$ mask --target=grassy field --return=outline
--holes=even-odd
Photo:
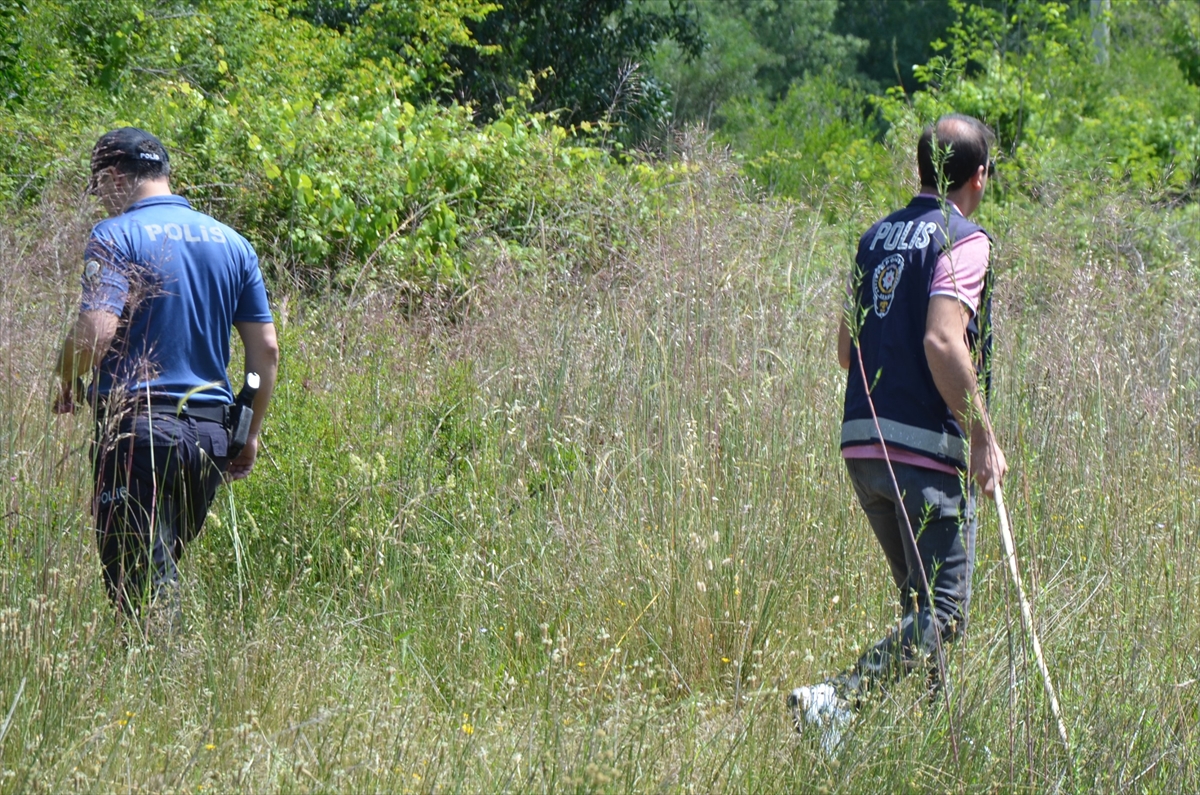
[[[914,681],[867,705],[834,757],[792,730],[783,702],[790,688],[836,672],[898,617],[886,564],[855,501],[836,448],[844,376],[833,353],[835,308],[857,234],[888,206],[854,188],[812,207],[754,199],[720,156],[702,155],[647,198],[595,209],[597,237],[558,245],[607,252],[584,267],[558,268],[558,252],[479,247],[483,283],[464,312],[406,317],[396,296],[276,297],[283,350],[281,381],[254,476],[219,496],[205,534],[183,559],[185,633],[168,644],[119,630],[103,595],[89,521],[88,418],[53,419],[46,408],[48,369],[76,297],[79,256],[93,210],[61,200],[0,233],[0,330],[4,536],[0,549],[0,792],[242,792],[1195,791],[1200,787],[1200,567],[1197,563],[1200,273],[1197,206],[1155,207],[1117,192],[1043,188],[1038,202],[992,199],[980,211],[998,241],[995,421],[1011,467],[1006,488],[1026,581],[1073,742],[1063,749],[1025,643],[990,504],[982,510],[970,632],[950,653],[951,705],[927,702]]]

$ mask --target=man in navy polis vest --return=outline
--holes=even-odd
[[[924,130],[917,146],[921,192],[906,206],[873,225],[861,239],[838,337],[839,363],[848,371],[840,445],[854,490],[888,561],[902,607],[902,621],[845,672],[820,684],[795,689],[788,698],[797,731],[809,723],[825,727],[825,744],[837,745],[842,730],[868,692],[913,670],[924,669],[937,686],[937,646],[960,635],[965,627],[974,563],[975,518],[973,481],[990,497],[1008,469],[988,418],[985,394],[990,346],[990,238],[982,228],[968,220],[980,203],[992,168],[988,152],[995,136],[975,118],[952,113]]]

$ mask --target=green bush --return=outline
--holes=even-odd
[[[1026,188],[1051,183],[1068,184],[1089,191],[1096,169],[1131,187],[1180,194],[1195,190],[1200,174],[1200,88],[1188,84],[1178,62],[1162,57],[1163,43],[1157,39],[1151,11],[1136,4],[1118,4],[1113,12],[1116,20],[1138,24],[1116,24],[1110,64],[1093,64],[1092,20],[1064,3],[1022,0],[1009,18],[986,8],[954,2],[960,16],[938,56],[917,71],[931,88],[914,96],[918,114],[928,119],[950,110],[972,114],[991,124],[1000,135],[1000,148],[1023,174]]]
[[[882,129],[877,123],[871,96],[855,82],[827,73],[796,82],[779,103],[768,105],[760,100],[736,101],[725,107],[725,122],[718,134],[743,155],[746,173],[767,189],[791,196],[804,197],[827,190],[833,184],[874,183],[892,171],[891,159],[880,142]]]
[[[491,123],[476,125],[471,107],[422,101],[440,77],[432,65],[448,47],[470,44],[464,20],[490,7],[467,1],[422,19],[413,4],[372,7],[349,33],[293,15],[285,5],[208,0],[179,15],[98,0],[55,0],[30,11],[7,9],[4,14],[20,22],[0,61],[10,97],[0,108],[0,159],[20,166],[0,176],[0,204],[18,209],[57,183],[82,184],[91,143],[105,129],[129,123],[155,131],[174,154],[174,188],[245,232],[259,250],[270,276],[281,283],[350,290],[372,284],[398,286],[413,294],[466,291],[475,278],[473,262],[463,251],[466,238],[496,237],[523,245],[530,219],[545,212],[541,198],[602,187],[589,173],[615,165],[600,149],[580,145],[548,115],[529,112],[537,86],[531,78]],[[74,26],[57,27],[58,18],[81,20]]]

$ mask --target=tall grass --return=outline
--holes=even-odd
[[[975,791],[1185,791],[1199,788],[1200,567],[1196,566],[1198,249],[1194,214],[1153,208],[1112,191],[1088,207],[989,202],[980,213],[999,241],[995,421],[1012,468],[1007,490],[1031,596],[1074,742],[1072,758],[1063,750],[1023,642],[990,508],[983,510],[970,632],[950,653],[950,677],[961,758],[952,757],[947,709],[908,682],[868,705],[834,758],[793,732],[782,703],[789,688],[836,672],[898,617],[887,568],[854,498],[836,449],[844,375],[835,362],[833,321],[856,234],[885,207],[857,188],[816,208],[749,197],[723,158],[697,150],[672,181],[627,186],[628,200],[595,207],[604,263],[561,271],[552,263],[572,261],[570,235],[551,228],[539,272],[504,249],[480,248],[480,270],[494,274],[455,323],[403,318],[385,293],[348,306],[336,299],[279,298],[283,373],[254,476],[219,496],[205,533],[183,560],[186,629],[178,640],[153,645],[119,629],[104,598],[88,520],[87,419],[53,420],[43,404],[53,347],[69,319],[87,214],[61,200],[0,238],[3,305],[5,542],[0,548],[0,791]]]

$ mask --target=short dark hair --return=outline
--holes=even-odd
[[[965,185],[975,174],[980,166],[988,167],[990,146],[995,142],[995,134],[979,120],[967,115],[954,113],[945,115],[924,129],[918,143],[918,168],[922,187],[939,188],[938,170],[935,164],[934,151],[935,140],[940,154],[941,176],[945,183],[947,191],[957,190]]]
[[[91,169],[94,181],[96,173],[106,168],[115,166],[120,172],[136,179],[155,179],[170,176],[170,166],[168,153],[159,139],[150,133],[135,127],[123,127],[106,133],[99,138],[93,149],[91,157]]]

